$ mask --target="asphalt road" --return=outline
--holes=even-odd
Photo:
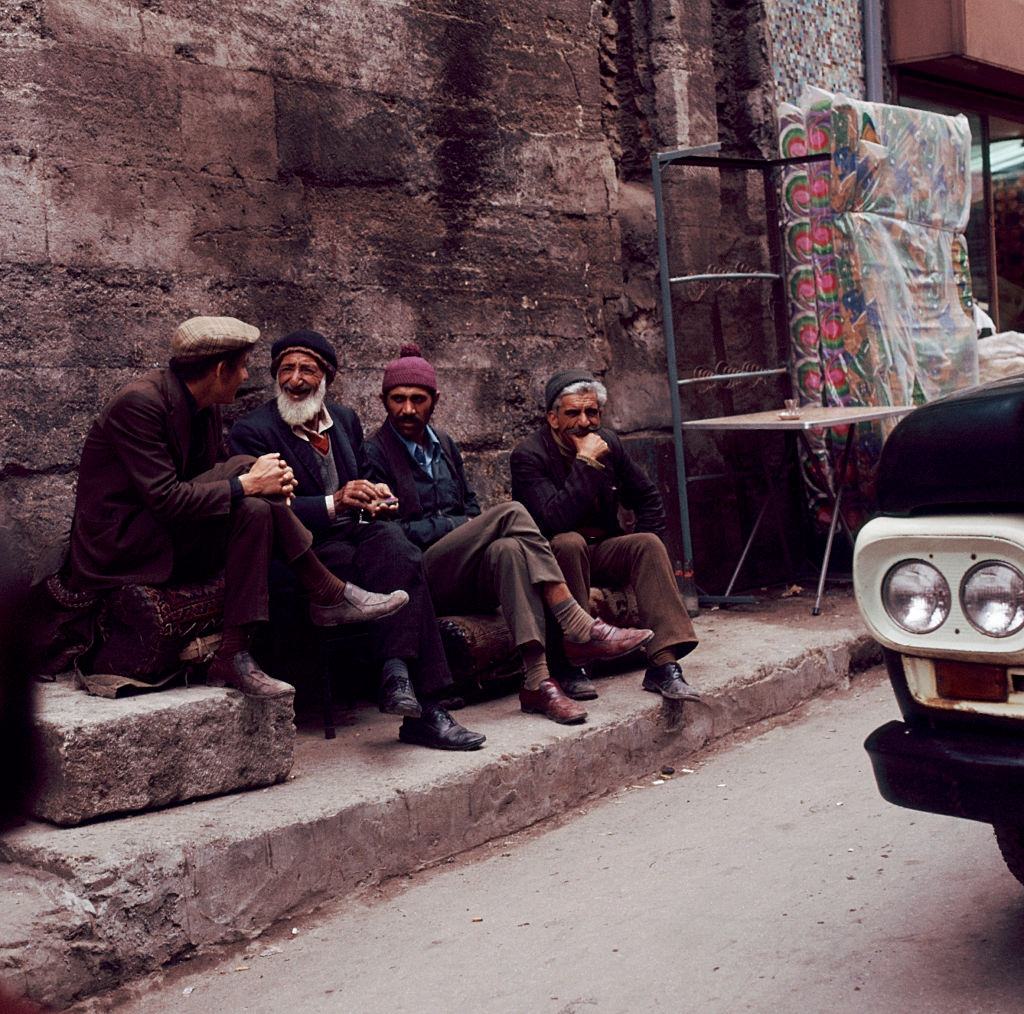
[[[814,702],[793,719],[700,759],[661,784],[652,775],[556,825],[495,843],[455,862],[389,887],[364,905],[353,903],[296,922],[213,964],[185,966],[115,1009],[126,1012],[430,1012],[805,1012],[1008,1012],[1024,1010],[1024,891],[1004,867],[987,826],[893,808],[878,797],[861,743],[871,728],[896,715],[896,706],[879,670],[860,678],[852,690]]]

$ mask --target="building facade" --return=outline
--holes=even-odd
[[[507,496],[506,461],[509,448],[539,422],[542,382],[558,367],[587,364],[607,380],[612,423],[627,433],[672,500],[672,464],[649,167],[650,151],[722,141],[727,150],[771,154],[775,106],[810,85],[865,96],[863,10],[850,0],[537,0],[511,5],[482,1],[238,0],[214,6],[182,0],[27,0],[0,13],[0,106],[7,129],[0,145],[0,373],[7,395],[0,406],[0,493],[5,519],[37,547],[61,532],[69,521],[78,455],[87,425],[107,396],[135,373],[162,362],[175,323],[196,313],[231,314],[256,323],[266,335],[242,409],[268,396],[267,349],[274,338],[298,326],[313,326],[336,339],[342,364],[339,393],[372,429],[381,414],[376,398],[381,366],[414,338],[437,366],[446,398],[438,420],[463,440],[474,479],[489,500]],[[673,218],[672,257],[681,265],[762,263],[766,253],[761,196],[747,182],[703,177],[689,174],[668,194]],[[727,362],[775,364],[780,356],[765,295],[744,288],[678,303],[679,360],[684,371]],[[1002,167],[1019,121],[1006,89],[979,109],[980,194],[989,217],[971,249],[988,250],[991,301],[1002,317],[1022,280],[1010,240],[1020,190]],[[700,564],[713,581],[726,572],[751,508],[741,490],[709,481],[695,491]],[[902,101],[953,102],[927,89],[974,50],[939,65],[900,49],[899,5],[889,0],[895,94]],[[784,389],[694,391],[693,414],[717,414],[774,404]],[[757,448],[696,443],[694,473],[758,454]],[[770,553],[751,575],[768,581],[775,565]]]

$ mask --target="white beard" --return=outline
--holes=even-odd
[[[281,388],[279,383],[275,381],[276,397],[276,404],[283,421],[289,426],[306,425],[313,421],[319,414],[325,399],[326,391],[326,377],[323,377],[317,388],[301,401],[293,401]]]

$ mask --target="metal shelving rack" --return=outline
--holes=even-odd
[[[672,286],[694,283],[740,281],[768,281],[774,285],[773,314],[779,349],[788,343],[788,315],[779,213],[779,194],[775,174],[784,167],[829,160],[828,153],[801,157],[766,159],[720,155],[721,143],[654,153],[651,158],[657,230],[660,283],[667,367],[670,391],[678,499],[684,555],[684,573],[693,574],[693,547],[687,489],[687,479],[682,427],[683,417],[680,388],[690,384],[724,382],[788,374],[787,366],[679,379],[672,300]],[[759,171],[762,176],[766,214],[766,226],[771,270],[671,275],[668,257],[667,232],[662,179],[665,171],[677,166],[693,166],[719,170]],[[747,603],[755,601],[750,596],[731,596],[731,589],[750,548],[757,525],[748,539],[725,596],[700,596],[700,605]]]

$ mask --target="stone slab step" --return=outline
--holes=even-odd
[[[119,699],[95,698],[64,681],[38,685],[37,720],[42,776],[32,815],[60,825],[75,825],[101,817],[149,810],[177,803],[274,784],[286,778],[293,764],[295,729],[291,698],[264,702],[253,701],[232,690],[202,687],[182,687]]]

